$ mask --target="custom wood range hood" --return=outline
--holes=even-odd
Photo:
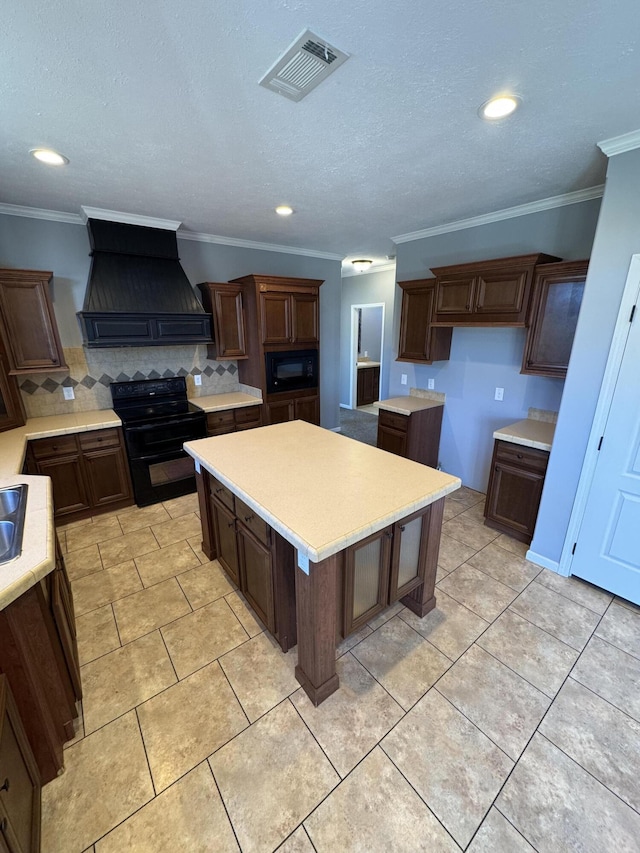
[[[159,228],[88,218],[92,260],[83,309],[78,315],[85,344],[90,347],[170,345],[192,343],[212,343],[211,316],[205,312],[180,264],[175,231]]]

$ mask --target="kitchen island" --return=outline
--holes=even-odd
[[[316,706],[339,687],[335,664],[335,641],[356,629],[373,614],[398,599],[421,617],[435,606],[434,586],[445,496],[461,487],[460,479],[301,421],[295,421],[186,443],[185,450],[195,459],[203,529],[203,550],[212,560],[236,530],[240,544],[237,575],[240,588],[255,579],[255,563],[247,561],[247,543],[256,547],[267,540],[255,521],[270,528],[279,544],[271,552],[273,575],[260,583],[269,587],[267,600],[294,590],[281,588],[295,585],[295,625],[299,655],[295,675]],[[284,570],[290,560],[291,572]]]

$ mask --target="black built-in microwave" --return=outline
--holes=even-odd
[[[266,373],[266,389],[268,394],[318,387],[318,350],[303,350],[299,351],[269,352],[265,353]]]

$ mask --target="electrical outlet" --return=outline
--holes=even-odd
[[[72,400],[76,398],[74,392],[73,387],[69,386],[63,386],[63,395],[65,400]]]
[[[433,378],[429,378],[428,381],[428,389],[430,390],[434,390],[435,386],[435,381]]]
[[[197,387],[202,385],[202,378],[200,374],[195,374],[194,377],[194,383]]]
[[[494,399],[497,401],[503,401],[504,397],[504,388],[496,387],[495,391],[495,395]]]
[[[364,357],[368,357],[368,351],[365,351],[364,353]]]
[[[403,385],[407,385],[407,374],[401,374],[401,384]]]

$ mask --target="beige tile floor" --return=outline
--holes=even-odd
[[[343,643],[337,654],[341,689],[316,710],[294,680],[295,650],[283,655],[216,562],[209,562],[200,549],[196,496],[77,523],[59,531],[73,585],[84,690],[84,717],[65,752],[66,772],[43,789],[43,853],[164,853],[170,851],[281,851],[285,853],[361,851],[598,851],[640,851],[640,609],[578,580],[565,579],[525,561],[525,546],[482,525],[482,495],[464,488],[447,499],[438,577],[437,609],[421,620],[397,603]]]

